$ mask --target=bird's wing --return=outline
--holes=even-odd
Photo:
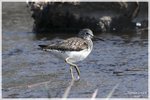
[[[69,51],[79,51],[85,49],[89,48],[88,47],[88,44],[86,40],[76,37],[72,38],[70,38],[61,42],[57,44],[53,44],[46,47],[45,49],[54,49],[61,50],[64,51],[62,50],[66,51],[64,50]]]

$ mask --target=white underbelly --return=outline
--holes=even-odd
[[[50,51],[52,54],[59,58],[64,60],[69,57],[68,61],[71,62],[76,62],[84,60],[90,53],[92,51],[88,49],[85,50],[79,51],[62,51],[54,50]]]
[[[84,60],[90,53],[92,51],[88,50],[84,50],[80,51],[73,51],[68,53],[66,52],[67,53],[69,58],[70,58],[69,61],[72,62],[76,62]]]

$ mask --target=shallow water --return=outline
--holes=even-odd
[[[2,15],[3,19],[2,26],[2,86],[2,96],[5,98],[18,98],[22,97],[26,98],[31,97],[45,97],[43,98],[51,97],[49,98],[61,97],[64,95],[65,91],[70,84],[71,80],[71,76],[69,70],[69,66],[64,63],[64,62],[59,60],[48,53],[41,51],[37,45],[45,43],[51,43],[56,41],[60,39],[64,39],[72,36],[75,34],[59,34],[49,35],[48,39],[45,35],[38,36],[32,33],[32,25],[33,21],[30,17],[30,12],[26,7],[24,3],[3,3],[2,10]],[[97,96],[99,98],[106,98],[110,93],[115,86],[116,87],[111,97],[116,98],[144,98],[148,97],[148,39],[148,35],[147,31],[140,31],[136,32],[127,32],[119,34],[104,33],[100,34],[96,34],[96,36],[104,39],[106,41],[101,41],[97,40],[93,41],[94,43],[94,47],[92,53],[83,61],[76,64],[80,67],[81,75],[81,80],[77,82],[74,82],[68,95],[69,98],[90,98],[96,89],[98,89]]]

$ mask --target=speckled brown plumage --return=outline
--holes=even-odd
[[[69,51],[78,51],[83,50],[88,48],[88,41],[85,39],[80,38],[76,37],[72,37],[74,38],[70,38],[59,43],[55,44],[47,45],[48,46],[44,45],[39,45],[41,48],[42,46],[42,48],[47,50],[48,49],[54,50]]]

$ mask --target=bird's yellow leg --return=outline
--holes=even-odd
[[[78,79],[77,80],[81,79],[80,78],[80,71],[77,65],[72,63],[67,60],[70,58],[66,58],[65,62],[69,64],[70,65],[70,69],[71,73],[73,79],[75,79],[73,73],[72,67],[74,67],[76,70],[78,75]]]
[[[73,73],[73,70],[71,64],[70,67],[70,71],[72,79],[75,80]]]

